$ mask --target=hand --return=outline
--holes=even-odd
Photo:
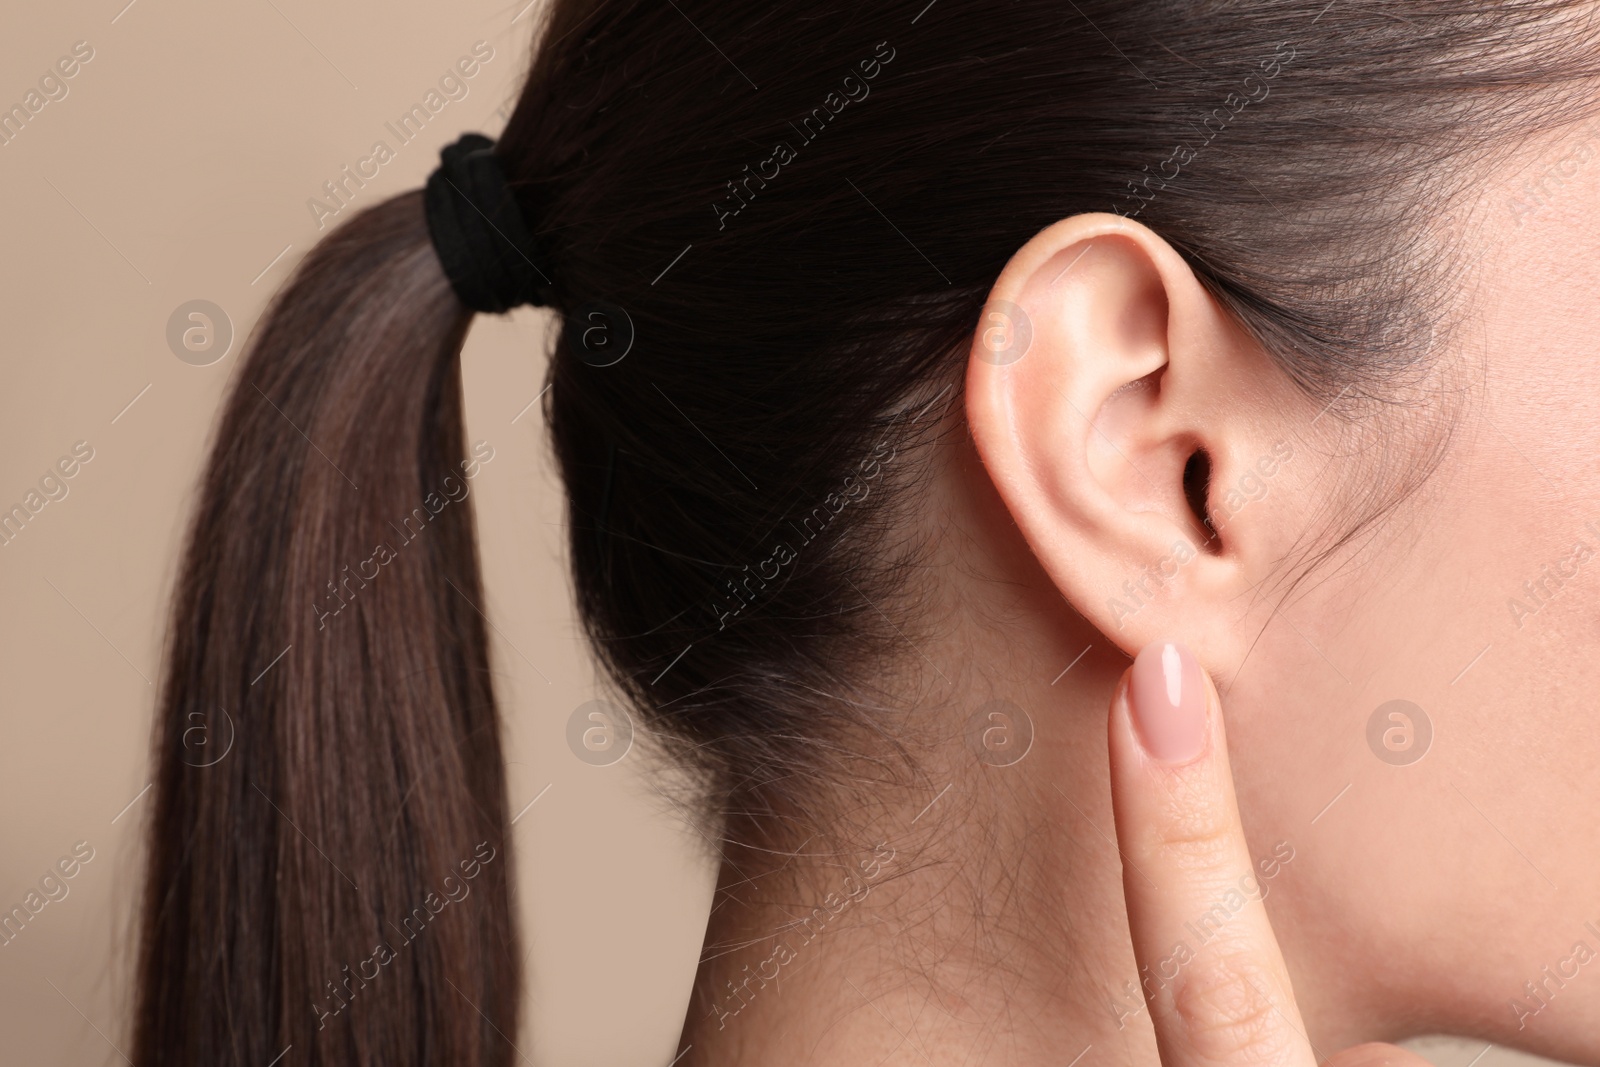
[[[1172,642],[1158,642],[1143,649],[1122,679],[1110,703],[1109,746],[1116,831],[1124,862],[1124,887],[1132,939],[1163,1067],[1316,1067],[1318,1060],[1305,1030],[1277,941],[1261,899],[1268,887],[1249,853],[1238,814],[1226,747],[1220,699],[1205,671],[1187,650]],[[1352,1047],[1328,1058],[1329,1067],[1428,1067],[1424,1059],[1395,1045],[1372,1043]]]

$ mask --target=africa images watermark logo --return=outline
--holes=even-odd
[[[1018,763],[1030,752],[1034,738],[1034,723],[1027,710],[1007,699],[996,699],[981,705],[968,719],[963,732],[964,740],[979,762],[992,767],[1009,767]]]
[[[622,760],[632,748],[634,734],[633,719],[625,707],[603,699],[595,699],[584,703],[575,709],[568,718],[566,733],[569,750],[582,761],[592,766],[609,766]]]
[[[224,358],[231,349],[234,333],[231,320],[225,311],[214,302],[196,298],[178,306],[170,315],[166,327],[166,336],[169,348],[179,359],[193,366],[208,366]]]
[[[1407,766],[1420,760],[1429,750],[1433,737],[1432,722],[1425,710],[1415,703],[1404,699],[1395,699],[1386,702],[1375,709],[1369,717],[1366,730],[1366,736],[1369,748],[1380,760],[1392,766]]]

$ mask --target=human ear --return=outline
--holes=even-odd
[[[1235,485],[1304,418],[1309,403],[1202,284],[1178,252],[1144,225],[1115,214],[1074,215],[1042,231],[1017,251],[996,281],[973,339],[966,380],[968,422],[985,469],[1027,543],[1058,590],[1086,620],[1130,655],[1157,638],[1182,640],[1205,662],[1240,664],[1256,631],[1243,623],[1261,598],[1246,595],[1276,566],[1300,521],[1292,494],[1271,493],[1218,523],[1210,521],[1215,493]]]

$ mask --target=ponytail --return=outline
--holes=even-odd
[[[204,475],[175,593],[154,737],[156,776],[142,908],[133,1060],[142,1067],[292,1064],[477,1067],[514,1059],[521,963],[510,897],[511,862],[503,760],[491,683],[472,515],[464,481],[478,468],[465,449],[459,352],[471,316],[452,290],[430,242],[421,193],[408,193],[368,209],[316,246],[266,313],[238,371]]]

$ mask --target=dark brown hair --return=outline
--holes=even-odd
[[[565,329],[551,353],[544,411],[569,500],[573,576],[583,623],[612,681],[702,783],[705,816],[733,840],[789,841],[828,818],[818,799],[838,777],[848,738],[875,729],[866,680],[900,642],[938,625],[914,610],[922,546],[904,534],[917,436],[958,398],[961,363],[988,289],[1011,253],[1052,220],[1087,210],[1133,214],[1181,251],[1203,282],[1309,393],[1348,405],[1385,398],[1424,369],[1429,331],[1443,322],[1450,262],[1432,219],[1494,146],[1571,116],[1577,94],[1557,91],[1595,73],[1592,14],[1577,0],[1356,0],[1239,4],[1137,0],[849,5],[554,0],[527,83],[496,150],[537,237]],[[450,486],[473,461],[464,444],[458,354],[469,320],[439,269],[415,192],[360,213],[310,252],[259,323],[220,421],[176,591],[155,741],[157,774],[143,915],[134,1061],[142,1065],[266,1065],[292,1045],[295,1064],[486,1065],[513,1061],[520,990],[504,776],[470,509]],[[221,760],[196,759],[193,729],[236,732]],[[632,331],[621,361],[588,357]]]

